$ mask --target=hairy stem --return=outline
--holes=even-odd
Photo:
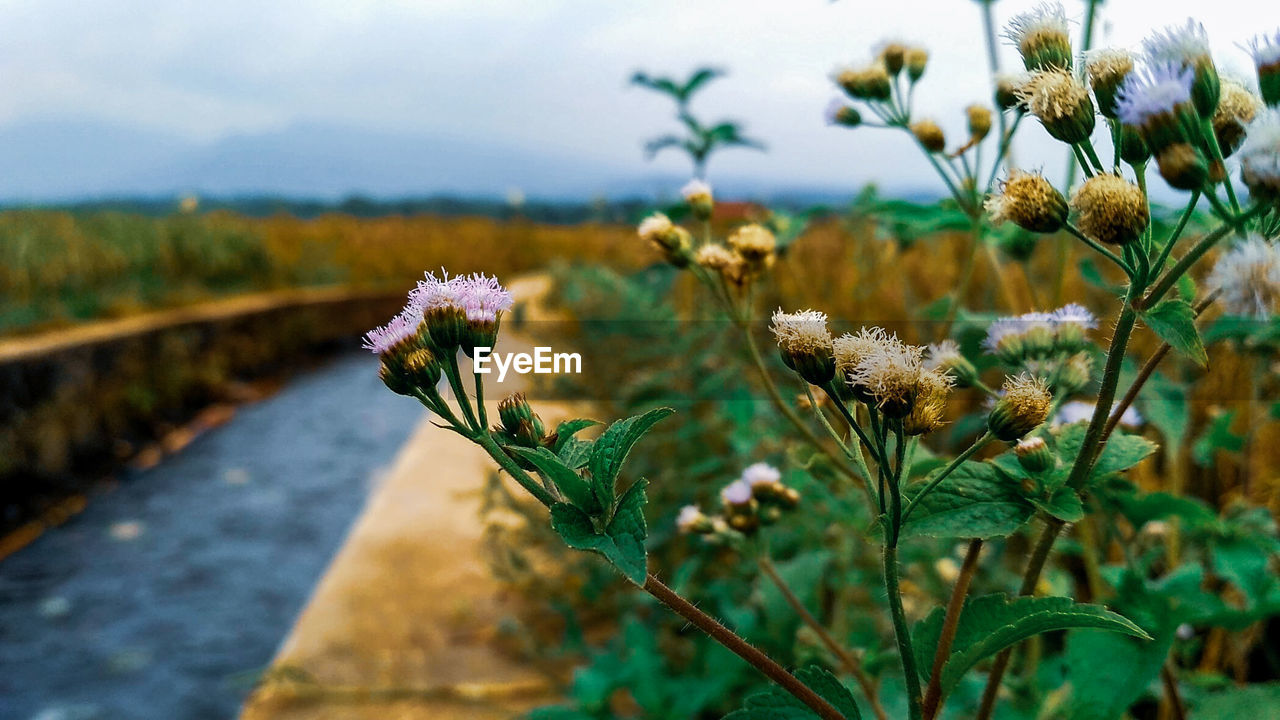
[[[883,549],[883,564],[884,580],[903,671],[909,706],[909,716],[911,720],[922,720],[922,706],[920,682],[899,586],[897,553],[896,546],[886,543]]]
[[[1056,518],[1046,517],[1046,524],[1039,537],[1024,573],[1019,594],[1025,596],[1033,593],[1051,550],[1064,524]],[[990,671],[975,720],[989,720],[995,704],[1003,676],[1007,668],[1012,652],[1012,648],[1007,648],[998,655]]]
[[[844,669],[855,678],[879,720],[887,720],[887,715],[879,700],[877,687],[862,667],[860,660],[837,642],[824,625],[813,616],[777,571],[776,567],[768,555],[762,555],[759,559],[759,566],[766,576],[773,582],[785,600],[797,614],[805,625],[815,632],[826,649],[839,660]]]
[[[930,678],[923,701],[923,712],[924,720],[933,720],[940,710],[942,697],[941,680],[942,670],[949,656],[958,626],[960,615],[975,571],[983,543],[982,539],[974,538],[970,542],[961,569],[954,586],[947,608],[931,670]]]
[[[663,584],[656,576],[651,573],[646,577],[643,589],[719,643],[746,661],[784,690],[805,704],[824,720],[846,720],[838,710],[795,677],[775,661],[732,631]]]

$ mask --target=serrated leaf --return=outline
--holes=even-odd
[[[811,720],[818,717],[809,707],[779,687],[773,685],[767,690],[748,696],[744,702],[744,707],[725,716],[722,720]],[[824,668],[814,665],[795,671],[794,676],[830,704],[848,720],[861,720],[861,715],[853,695],[837,678]]]
[[[645,548],[647,529],[642,509],[646,501],[644,490],[646,482],[642,479],[633,484],[618,502],[617,510],[603,532],[598,532],[590,516],[570,503],[557,503],[551,507],[552,527],[570,548],[595,552],[603,556],[632,582],[642,586],[647,576],[647,552]]]
[[[569,467],[556,455],[544,447],[533,449],[514,446],[507,448],[529,462],[550,479],[553,484],[577,507],[591,516],[601,512],[602,507],[598,502],[590,484],[573,469]]]
[[[616,421],[609,426],[595,442],[589,464],[593,480],[593,488],[604,507],[611,506],[616,493],[615,484],[618,473],[635,443],[659,421],[674,413],[671,408],[659,408],[640,415]]]
[[[606,528],[606,533],[613,541],[617,550],[616,555],[611,558],[616,566],[635,584],[643,586],[647,575],[647,554],[645,546],[647,528],[643,512],[643,507],[647,501],[644,490],[647,483],[643,478],[631,485],[619,500],[614,516]]]
[[[902,529],[902,537],[924,536],[950,538],[986,538],[1007,536],[1027,522],[1034,512],[1034,506],[1022,496],[1018,484],[1007,480],[991,463],[970,461],[962,464],[949,475],[916,506]],[[905,494],[911,498],[921,488],[919,484],[907,488]]]
[[[1159,448],[1156,444],[1141,436],[1124,434],[1116,432],[1108,441],[1104,447],[1092,470],[1092,475],[1101,476],[1130,469],[1155,452]]]
[[[587,466],[595,442],[576,438],[569,438],[557,452],[564,464],[572,469],[578,470]]]
[[[557,426],[556,435],[556,441],[553,450],[558,455],[567,442],[573,439],[575,434],[588,427],[602,424],[598,421],[590,419],[579,418],[562,422]]]
[[[1143,321],[1163,340],[1180,353],[1194,361],[1202,368],[1207,366],[1208,360],[1204,345],[1195,324],[1196,315],[1194,309],[1187,301],[1180,299],[1166,299],[1148,310],[1142,312]]]
[[[1150,640],[1146,632],[1129,620],[1098,605],[1080,604],[1068,597],[1018,597],[1012,600],[1002,593],[969,599],[962,610],[953,644],[953,651],[943,668],[941,682],[944,693],[953,689],[967,671],[981,660],[1034,635],[1051,631],[1078,628],[1104,629]],[[939,607],[917,625],[912,635],[920,672],[927,673],[932,665],[932,655],[938,645],[946,609]]]

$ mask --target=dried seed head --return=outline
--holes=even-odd
[[[773,314],[771,328],[777,338],[780,354],[785,364],[796,372],[809,383],[823,387],[835,377],[835,362],[832,337],[827,327],[827,317],[825,313],[813,310],[805,310],[795,313],[785,313],[780,308]]]
[[[1264,320],[1270,318],[1280,300],[1280,247],[1258,235],[1252,235],[1228,250],[1218,259],[1208,279],[1209,286],[1221,293],[1220,300],[1226,312],[1233,315],[1248,316]]]
[[[1261,99],[1235,80],[1223,78],[1221,95],[1217,109],[1212,118],[1212,127],[1219,145],[1225,157],[1230,155],[1237,149],[1244,138],[1248,124],[1252,122],[1264,106]]]
[[[1072,63],[1072,53],[1067,19],[1061,4],[1044,2],[1028,12],[1017,15],[1010,22],[1004,34],[1020,52],[1027,70],[1035,71],[1055,68],[1069,70]]]
[[[726,280],[734,284],[741,284],[746,281],[747,273],[746,263],[740,255],[718,244],[711,243],[699,247],[694,256],[694,262],[699,265],[718,274]]]
[[[833,341],[833,349],[836,361],[837,375],[842,382],[847,383],[859,400],[867,403],[872,402],[871,396],[865,387],[854,384],[854,373],[864,360],[883,346],[891,342],[891,337],[880,327],[864,327],[855,334],[846,333]]]
[[[909,413],[903,419],[903,430],[907,435],[916,436],[932,432],[943,426],[946,407],[954,382],[951,376],[934,370],[923,370],[917,375],[914,399]]]
[[[1086,72],[1098,103],[1098,110],[1105,116],[1113,119],[1117,117],[1115,105],[1116,96],[1125,79],[1133,70],[1135,65],[1133,54],[1126,50],[1114,48],[1107,48],[1087,51],[1084,60]]]
[[[1149,225],[1150,217],[1145,196],[1138,186],[1117,175],[1104,173],[1088,179],[1073,193],[1070,206],[1078,213],[1078,225],[1085,234],[1101,242],[1114,245],[1125,245],[1139,239]]]
[[[1007,442],[1017,440],[1044,422],[1048,415],[1052,400],[1046,384],[1043,379],[1024,374],[1016,377],[1009,377],[1003,385],[1002,392],[988,418],[988,427],[996,437]]]
[[[739,254],[749,263],[756,265],[766,266],[771,263],[776,249],[776,239],[772,232],[759,223],[752,223],[737,228],[727,239],[728,246]]]
[[[945,136],[941,128],[933,120],[926,119],[910,124],[910,130],[922,147],[932,153],[941,153],[945,151],[946,143]]]
[[[1093,105],[1087,89],[1068,70],[1050,69],[1035,73],[1017,89],[1017,98],[1029,111],[1038,118],[1052,137],[1068,144],[1074,144],[1086,141],[1094,129],[1096,120]]]
[[[914,403],[919,375],[924,372],[923,363],[924,348],[903,343],[894,336],[889,336],[875,345],[850,374],[850,383],[856,392],[860,390],[867,395],[880,411],[890,418],[902,418],[910,412]]]
[[[993,223],[998,224],[1008,220],[1025,229],[1040,233],[1051,233],[1061,229],[1068,216],[1068,208],[1066,200],[1058,190],[1039,173],[1029,173],[1014,169],[1002,184],[1000,192],[987,199],[985,206]]]

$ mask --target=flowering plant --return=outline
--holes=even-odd
[[[968,221],[975,253],[1003,222],[1033,234],[1073,238],[1125,280],[1105,349],[1094,340],[1102,329],[1093,312],[1077,302],[989,321],[980,351],[949,337],[975,270],[971,257],[932,344],[914,344],[879,326],[862,326],[836,336],[824,311],[778,309],[769,319],[779,358],[805,397],[801,406],[787,400],[757,339],[758,299],[780,258],[779,226],[748,222],[717,238],[712,187],[699,179],[683,191],[693,231],[659,213],[643,219],[637,234],[675,268],[690,275],[730,320],[777,412],[844,482],[835,494],[861,497],[871,518],[906,714],[912,719],[937,717],[979,666],[988,670],[973,715],[988,719],[1002,696],[1012,652],[1022,641],[1055,631],[1103,630],[1080,645],[1133,660],[1137,690],[1159,673],[1178,715],[1185,712],[1168,658],[1176,634],[1197,623],[1258,621],[1280,609],[1280,590],[1267,563],[1278,548],[1273,525],[1254,516],[1235,524],[1208,520],[1200,507],[1170,494],[1142,494],[1122,476],[1156,451],[1154,442],[1119,428],[1134,421],[1133,402],[1171,351],[1202,365],[1208,356],[1197,318],[1216,301],[1230,315],[1266,319],[1280,296],[1280,35],[1258,37],[1251,46],[1262,96],[1218,75],[1202,27],[1194,22],[1151,35],[1140,57],[1116,48],[1084,53],[1080,70],[1062,6],[1047,4],[1010,22],[1007,36],[1021,54],[1027,73],[997,80],[994,111],[976,104],[966,110],[968,138],[952,151],[938,123],[914,116],[913,95],[929,64],[926,50],[887,42],[866,66],[842,68],[832,78],[846,96],[827,110],[830,123],[847,128],[870,126],[905,131],[922,150]],[[500,467],[549,510],[551,526],[569,547],[598,554],[628,579],[764,674],[775,687],[747,699],[731,718],[861,718],[860,700],[828,669],[818,664],[792,672],[663,583],[649,566],[646,480],[625,478],[623,465],[639,440],[673,411],[663,407],[615,421],[591,441],[578,436],[596,422],[572,419],[549,431],[523,395],[502,400],[498,423],[490,428],[479,374],[469,389],[460,372],[457,354],[492,345],[512,298],[493,278],[426,276],[402,314],[368,336],[388,388],[418,398],[448,429],[483,447]],[[1247,595],[1243,608],[1212,603],[1200,589],[1199,576],[1173,569],[1155,581],[1154,558],[1131,559],[1112,583],[1111,608],[1040,591],[1043,572],[1065,528],[1077,523],[1092,599],[1104,599],[1086,516],[1112,512],[1139,528],[1161,517],[1200,523],[1222,548],[1240,527],[1261,528],[1249,561],[1269,582],[1228,575]],[[864,708],[888,718],[878,682],[885,671],[849,649],[808,609],[772,563],[770,540],[776,530],[806,518],[806,499],[773,464],[753,463],[719,492],[717,511],[688,504],[674,520],[681,531],[753,560],[834,660],[827,664],[855,679]],[[903,598],[900,550],[925,537],[968,541],[947,600],[911,626]],[[1039,173],[1017,169],[1007,158],[1012,139],[1027,116],[1069,149],[1085,180],[1068,195]],[[1026,552],[1017,592],[970,596],[985,548],[1030,527],[1039,527]],[[1138,697],[1086,668],[1073,686],[1074,717],[1117,717]],[[947,458],[928,446],[950,422],[960,389],[987,399],[971,439]],[[1153,160],[1160,177],[1187,202],[1174,225],[1158,233],[1148,193],[1147,169]],[[1127,350],[1141,321],[1162,343],[1140,368],[1125,370]],[[1202,200],[1216,223],[1191,245],[1182,241]],[[1206,255],[1228,242],[1199,296],[1190,276]],[[1104,163],[1094,137],[1104,127],[1112,162]],[[981,157],[994,128],[996,149],[987,169]],[[452,391],[458,413],[436,386],[443,379]]]

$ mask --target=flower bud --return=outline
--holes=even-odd
[[[1145,196],[1138,186],[1117,175],[1105,173],[1087,179],[1076,191],[1071,198],[1071,207],[1077,212],[1079,228],[1088,236],[1103,243],[1114,245],[1125,245],[1140,239],[1150,223],[1150,214]]]
[[[996,76],[994,99],[996,105],[1001,111],[1017,108],[1021,103],[1018,97],[1018,89],[1025,80],[1021,75],[1000,74]]]
[[[891,79],[885,67],[879,63],[857,69],[847,68],[838,71],[835,76],[835,82],[853,99],[868,101],[888,101],[892,94]]]
[[[910,124],[910,130],[920,144],[930,153],[941,153],[945,151],[946,143],[943,131],[934,121],[926,119]]]
[[[1120,127],[1120,157],[1127,163],[1132,166],[1144,165],[1150,158],[1150,152],[1139,129],[1131,125],[1123,124]]]
[[[1080,353],[1073,356],[1059,368],[1055,385],[1064,394],[1070,394],[1081,391],[1087,386],[1091,378],[1093,362],[1092,357],[1086,353]]]
[[[916,384],[915,395],[910,412],[903,419],[903,432],[910,436],[919,436],[935,431],[942,426],[947,403],[953,384],[952,378],[937,371],[925,370],[919,374]]]
[[[1062,228],[1068,216],[1069,211],[1066,199],[1040,173],[1028,173],[1016,169],[1011,171],[1007,180],[1002,183],[1001,191],[987,200],[985,206],[993,223],[998,224],[1008,220],[1027,230],[1040,233],[1052,233]]]
[[[694,179],[684,186],[681,192],[683,197],[690,208],[695,218],[705,221],[711,218],[714,207],[712,188],[706,183],[698,179]]]
[[[988,418],[988,429],[998,438],[1007,442],[1011,442],[1020,438],[1043,423],[1048,415],[1052,400],[1044,380],[1023,374],[1017,377],[1007,378],[1002,390],[1002,395],[997,401]]]
[[[1050,469],[1056,465],[1056,459],[1044,439],[1038,436],[1026,438],[1018,442],[1014,449],[1015,454],[1022,467],[1030,473],[1034,475],[1042,473]]]
[[[1256,37],[1248,45],[1255,64],[1261,96],[1266,105],[1273,107],[1280,105],[1280,30],[1270,37],[1264,34]]]
[[[981,142],[990,132],[992,125],[992,114],[990,109],[981,105],[974,104],[966,107],[967,124],[971,143]]]
[[[1203,188],[1209,177],[1208,163],[1202,152],[1188,143],[1177,143],[1168,146],[1159,152],[1156,157],[1160,174],[1171,187],[1183,190],[1195,190]]]
[[[859,126],[862,122],[862,117],[858,110],[852,106],[846,104],[841,100],[837,98],[831,101],[826,109],[825,116],[826,120],[829,125],[838,125],[851,128]]]
[[[1112,48],[1086,52],[1085,62],[1086,72],[1098,103],[1098,110],[1106,117],[1115,119],[1117,115],[1115,105],[1117,94],[1125,79],[1134,68],[1133,55],[1127,51]]]
[[[927,49],[920,47],[909,47],[905,56],[905,63],[908,76],[911,83],[918,82],[924,74],[929,58],[929,53]]]
[[[893,42],[889,42],[882,45],[879,51],[878,56],[879,61],[883,64],[887,72],[891,76],[897,76],[902,70],[905,64],[905,56],[907,51],[907,47],[901,43]]]
[[[442,370],[433,353],[426,346],[414,350],[405,355],[403,363],[404,372],[408,375],[416,386],[420,388],[434,387],[441,378]]]

